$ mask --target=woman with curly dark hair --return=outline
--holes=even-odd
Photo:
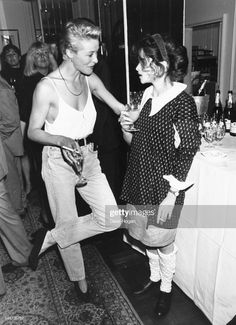
[[[193,159],[200,144],[200,136],[198,130],[198,122],[196,106],[192,97],[185,92],[186,85],[181,82],[187,70],[188,62],[185,46],[176,46],[172,41],[158,34],[146,36],[139,44],[137,49],[139,63],[136,68],[141,84],[151,84],[143,93],[141,101],[139,118],[135,121],[135,127],[140,131],[133,133],[129,132],[128,126],[131,121],[131,117],[128,112],[122,112],[121,122],[124,138],[131,146],[128,166],[123,186],[121,199],[127,202],[127,213],[126,224],[130,236],[145,245],[146,253],[149,259],[150,271],[150,277],[149,281],[136,290],[134,294],[142,294],[153,286],[160,292],[155,311],[158,317],[166,315],[169,310],[171,302],[172,279],[174,274],[177,248],[174,243],[179,217],[184,201],[184,191],[188,186],[185,181]]]

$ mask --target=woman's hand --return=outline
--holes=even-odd
[[[75,162],[75,159],[73,154],[73,150],[81,151],[81,149],[77,141],[74,140],[70,138],[62,136],[60,136],[59,140],[60,144],[59,145],[61,148],[62,154],[66,162],[71,166],[73,166]]]
[[[128,132],[130,127],[131,124],[132,126],[133,121],[130,117],[127,111],[123,110],[125,111],[122,111],[119,119],[120,125],[121,123],[122,130]]]
[[[161,225],[165,222],[171,218],[172,214],[176,199],[176,196],[173,194],[169,192],[168,193],[165,199],[160,203],[158,211],[157,219],[157,223],[160,223]]]
[[[77,141],[71,138],[59,135],[58,137],[57,135],[57,141],[56,145],[60,147],[67,147],[72,149],[76,149],[78,148],[78,144]]]
[[[134,123],[138,118],[140,114],[141,110],[138,104],[137,106],[134,105],[128,105],[128,104],[124,107],[126,107],[125,111],[129,114],[128,115],[132,121]]]

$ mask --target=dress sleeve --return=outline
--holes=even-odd
[[[194,157],[196,153],[199,148],[201,142],[201,138],[200,133],[198,127],[198,119],[196,107],[194,100],[190,97],[186,95],[186,98],[179,103],[176,108],[176,113],[174,119],[174,125],[177,131],[180,138],[180,145],[176,148],[176,152],[174,164],[173,175],[176,179],[182,182],[185,181],[190,168]]]

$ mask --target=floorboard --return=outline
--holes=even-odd
[[[210,325],[211,323],[193,302],[192,300],[188,298],[176,284],[173,285],[173,296],[171,309],[168,315],[162,319],[157,319],[153,311],[157,298],[157,294],[154,289],[142,296],[134,296],[132,292],[137,285],[149,277],[149,269],[146,258],[141,254],[130,247],[128,244],[124,243],[122,230],[118,230],[108,234],[99,235],[88,240],[85,242],[92,242],[99,250],[104,259],[121,286],[145,325],[195,325]]]

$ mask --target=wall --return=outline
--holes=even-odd
[[[190,26],[222,19],[224,14],[228,14],[224,17],[226,18],[226,22],[225,27],[227,28],[223,32],[225,36],[225,43],[226,45],[222,54],[221,61],[222,59],[223,70],[221,70],[220,81],[220,87],[222,94],[222,98],[225,98],[230,87],[233,87],[234,93],[236,90],[236,75],[235,71],[231,71],[232,66],[235,59],[235,52],[233,51],[232,44],[236,44],[232,41],[234,27],[236,0],[185,0],[185,20],[186,26]],[[232,77],[233,75],[233,82],[229,83]]]
[[[204,27],[195,27],[193,30],[193,35],[192,33],[193,41],[192,39],[193,46],[199,46],[200,49],[204,49],[211,50],[213,56],[218,56],[219,44],[219,27],[220,23],[212,23],[214,24],[204,25]]]
[[[0,24],[0,29],[19,29],[20,45],[22,54],[26,52],[31,44],[31,43],[35,41],[35,36],[33,19],[32,14],[31,6],[30,2],[25,2],[22,0],[0,0],[1,17]]]
[[[89,18],[95,22],[97,22],[96,20],[97,2],[98,1],[92,0],[81,0],[72,3],[73,11],[73,18],[84,17],[85,17]]]

